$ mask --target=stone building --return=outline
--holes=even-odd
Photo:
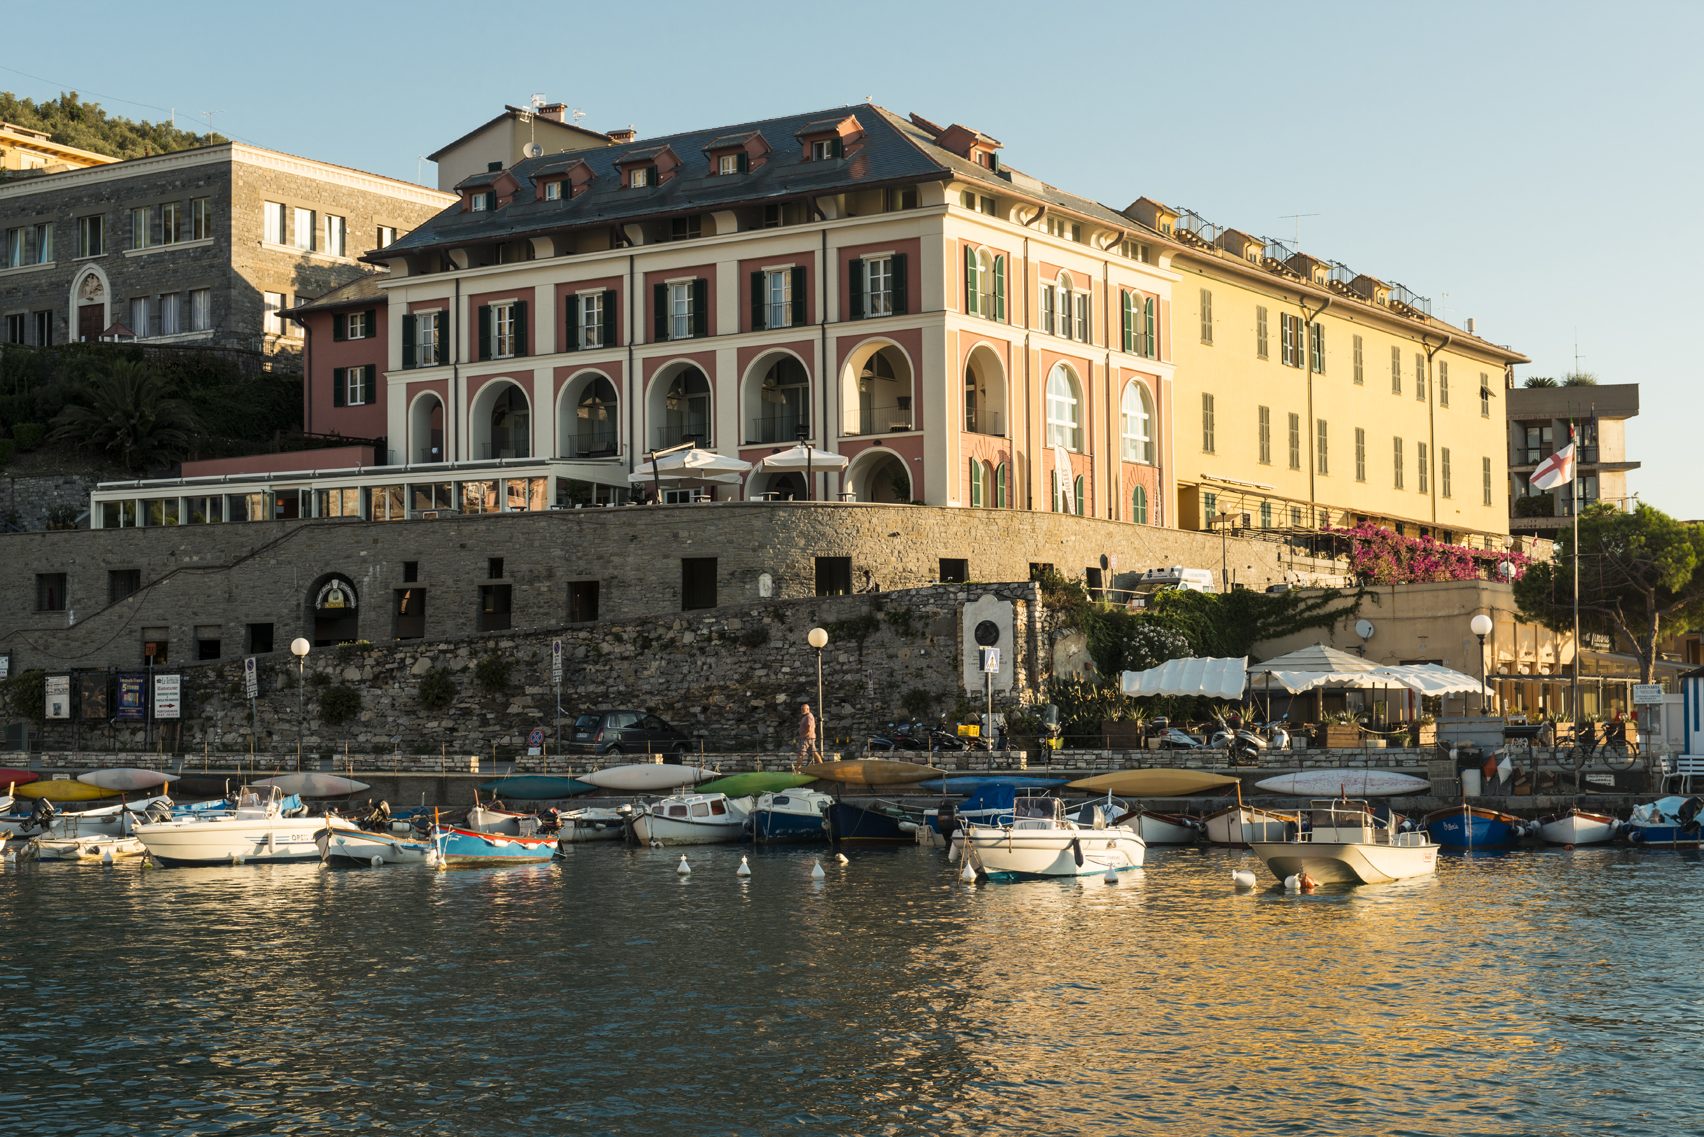
[[[299,330],[279,314],[302,298],[318,296],[371,270],[358,259],[438,212],[449,198],[432,189],[235,142],[0,183],[0,343],[47,345],[99,338],[220,347],[269,355],[300,350]]]

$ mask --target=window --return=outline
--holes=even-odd
[[[1311,370],[1315,373],[1324,374],[1326,369],[1325,364],[1325,330],[1323,324],[1315,322],[1310,325],[1310,352]]]
[[[280,313],[286,306],[286,298],[282,293],[264,292],[264,305],[263,332],[281,337],[284,333],[284,321]]]
[[[1203,393],[1202,398],[1202,448],[1205,453],[1215,453],[1216,440],[1215,423],[1215,402],[1213,394]]]
[[[1003,322],[1006,318],[1006,259],[1004,255],[992,255],[986,250],[980,250],[966,246],[965,251],[966,313]]]
[[[694,296],[697,281],[670,282],[667,286],[667,339],[683,339],[692,337],[695,325]]]
[[[1073,295],[1074,309],[1074,320],[1072,330],[1072,338],[1082,342],[1091,342],[1090,329],[1090,308],[1091,298],[1089,292],[1081,292]]]
[[[1355,481],[1360,482],[1366,482],[1366,433],[1364,428],[1356,427],[1355,432]]]
[[[1257,413],[1258,423],[1258,460],[1260,464],[1267,465],[1271,464],[1271,416],[1269,407],[1263,405],[1258,407]]]
[[[98,256],[104,254],[104,217],[100,215],[83,216],[78,219],[78,257]]]
[[[334,215],[327,215],[325,220],[326,240],[326,252],[333,256],[342,257],[346,255],[347,243],[347,223],[345,217]]]
[[[753,329],[784,328],[804,323],[805,275],[802,266],[778,269],[762,270],[752,273],[753,303]]]
[[[500,580],[504,578],[505,560],[501,557],[489,557],[487,577],[493,580]]]
[[[159,313],[158,334],[165,336],[178,334],[183,330],[181,317],[182,303],[182,293],[170,293],[159,296]]]
[[[646,188],[651,185],[654,171],[654,166],[640,166],[628,171],[628,187],[634,189]]]
[[[1417,445],[1417,491],[1425,495],[1429,489],[1430,466],[1428,448],[1427,444],[1420,441]]]
[[[373,402],[376,383],[376,365],[368,365],[334,369],[333,405],[337,407],[348,406],[364,406]]]
[[[1217,506],[1217,494],[1212,492],[1202,493],[1202,503],[1204,515],[1208,525],[1212,525],[1218,513]]]
[[[153,207],[143,206],[130,209],[131,249],[144,249],[153,244],[152,231]]]
[[[599,600],[599,581],[595,580],[569,581],[567,588],[567,623],[584,623],[598,620]]]
[[[670,223],[670,240],[675,241],[698,239],[702,233],[702,219],[700,215],[694,214],[686,216],[673,218]]]
[[[543,199],[549,201],[556,201],[562,198],[562,181],[558,179],[552,179],[543,183],[542,194]]]
[[[1415,378],[1416,400],[1425,401],[1427,397],[1426,386],[1426,379],[1427,371],[1425,353],[1417,352],[1415,356]]]
[[[1488,457],[1482,457],[1482,488],[1483,504],[1490,507],[1493,503],[1492,470],[1492,459]]]
[[[842,140],[838,138],[820,139],[812,141],[810,145],[810,160],[815,161],[829,160],[843,155]]]
[[[1355,385],[1364,385],[1364,364],[1363,339],[1361,335],[1355,334],[1352,341],[1353,365],[1353,381]]]
[[[196,660],[201,661],[216,661],[221,657],[222,639],[219,626],[196,626],[195,630]]]
[[[489,309],[489,348],[487,358],[495,359],[510,358],[518,354],[517,327],[517,302],[506,302],[492,305]]]
[[[35,346],[51,346],[53,342],[54,319],[52,310],[42,310],[31,313],[31,319]]]
[[[1482,417],[1490,417],[1490,407],[1491,393],[1487,373],[1481,372],[1480,377],[1481,384],[1480,391],[1480,411]]]
[[[681,558],[681,602],[683,610],[694,610],[714,608],[717,602],[717,558]]]
[[[1126,386],[1121,405],[1122,433],[1121,448],[1123,461],[1153,464],[1153,412],[1149,393],[1143,384],[1133,381]]]
[[[1437,396],[1439,407],[1449,407],[1449,371],[1447,361],[1439,360],[1437,378]]]
[[[968,565],[968,558],[939,558],[938,579],[939,583],[950,583],[959,584],[968,583],[969,578]]]
[[[159,242],[163,245],[177,244],[181,237],[181,203],[173,201],[163,203],[159,206],[160,226]]]
[[[1040,287],[1039,302],[1040,326],[1042,330],[1050,334],[1054,334],[1057,324],[1056,320],[1057,296],[1055,286],[1043,283]]]
[[[282,246],[286,242],[285,221],[285,208],[283,204],[269,201],[263,203],[263,242]]]
[[[312,251],[316,248],[317,228],[317,219],[315,211],[297,206],[293,212],[293,247],[306,251]]]
[[[4,342],[11,344],[25,344],[26,317],[25,313],[12,313],[6,315]]]
[[[1264,306],[1256,306],[1256,354],[1258,359],[1268,359],[1268,309]]]
[[[983,507],[987,501],[987,490],[983,464],[974,458],[970,458],[968,469],[968,495],[969,505],[974,508]]]
[[[716,172],[719,176],[733,175],[743,172],[748,156],[743,153],[720,154],[717,159]]]
[[[1124,351],[1146,358],[1155,358],[1157,354],[1157,340],[1155,332],[1155,302],[1153,297],[1140,297],[1135,293],[1125,290],[1122,294],[1123,335],[1122,347]]]
[[[396,227],[381,225],[376,227],[376,248],[383,248],[395,242],[398,236]]]
[[[855,279],[859,272],[863,273],[862,312],[854,310],[854,318],[884,316],[903,313],[903,305],[896,303],[896,289],[902,285],[898,273],[903,257],[896,255],[869,257],[852,264],[852,273]],[[854,290],[858,283],[854,279]]]
[[[1288,465],[1291,470],[1301,470],[1301,443],[1300,416],[1296,413],[1289,413],[1288,418]]]
[[[67,576],[63,573],[37,573],[36,581],[37,610],[47,612],[65,611],[67,607]]]
[[[1402,394],[1401,363],[1401,352],[1400,347],[1394,345],[1391,349],[1391,381],[1392,393],[1398,395]]]
[[[406,314],[403,319],[403,364],[404,368],[436,366],[440,361],[439,349],[442,309],[436,309]]]
[[[129,313],[128,320],[130,328],[138,338],[146,338],[150,335],[149,314],[149,299],[145,297],[134,297],[129,304]]]
[[[1439,451],[1439,487],[1441,496],[1445,498],[1452,498],[1453,484],[1452,486],[1451,449],[1443,446]]]
[[[1008,507],[1008,496],[1009,474],[1007,465],[1003,462],[995,467],[993,484],[994,504],[995,508],[1003,509]]]
[[[852,570],[850,557],[836,556],[817,556],[815,560],[815,594],[819,596],[831,596],[848,595],[852,592],[851,582]]]
[[[189,291],[189,331],[204,331],[212,329],[210,289],[200,288]]]
[[[1137,484],[1132,490],[1132,502],[1131,519],[1134,524],[1148,524],[1148,504],[1146,487]]]
[[[1069,368],[1062,364],[1056,364],[1049,374],[1047,386],[1047,446],[1059,445],[1070,451],[1082,451],[1082,437],[1079,414],[1079,399],[1076,377]]]
[[[22,267],[25,263],[26,235],[26,230],[20,227],[16,227],[6,230],[5,253],[5,259],[4,266],[8,268]]]
[[[1260,526],[1263,530],[1272,528],[1273,518],[1273,507],[1271,502],[1267,501],[1263,501],[1260,506],[1259,514],[1260,518]]]
[[[605,291],[582,294],[575,299],[578,305],[577,334],[577,346],[581,348],[593,348],[606,346],[605,335],[606,308],[610,297]]]
[[[1086,484],[1084,476],[1079,475],[1074,478],[1072,487],[1073,493],[1072,503],[1074,507],[1074,513],[1078,516],[1085,516],[1085,490]]]
[[[53,262],[53,229],[51,223],[42,223],[31,227],[31,232],[33,236],[33,259],[30,263],[41,265]]]
[[[1212,292],[1207,289],[1200,289],[1200,337],[1203,344],[1212,345],[1213,339]]]
[[[1302,322],[1299,317],[1286,313],[1280,313],[1281,343],[1280,361],[1283,365],[1301,368],[1303,361]]]
[[[1328,426],[1326,420],[1316,419],[1316,458],[1317,474],[1322,475],[1329,475],[1328,448]]]
[[[1292,505],[1289,509],[1289,523],[1292,528],[1300,528],[1302,523],[1302,518],[1301,507]]]
[[[205,197],[189,199],[190,239],[196,241],[211,239],[211,220],[209,199]]]
[[[120,569],[108,571],[109,587],[109,603],[117,603],[140,591],[140,569]]]
[[[1402,438],[1393,438],[1393,482],[1394,488],[1400,490],[1404,488],[1404,444]]]
[[[344,324],[344,339],[357,340],[371,338],[374,333],[374,326],[377,311],[369,309],[346,313]]]
[[[512,627],[512,586],[507,584],[488,584],[478,587],[479,605],[476,621],[476,630],[482,632],[507,630]]]

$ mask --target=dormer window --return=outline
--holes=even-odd
[[[544,183],[543,188],[543,199],[550,201],[560,200],[562,196],[562,183],[558,180],[552,180]]]
[[[716,161],[716,173],[720,176],[733,175],[746,172],[748,168],[748,155],[743,152],[731,153],[719,155]]]
[[[835,159],[843,156],[843,143],[839,137],[812,140],[809,145],[809,156],[811,161],[819,161]]]
[[[636,167],[628,171],[628,188],[634,189],[647,188],[654,184],[655,176],[655,167],[647,165]]]
[[[469,210],[477,212],[491,210],[494,206],[495,193],[489,191],[479,191],[471,194],[469,198]]]

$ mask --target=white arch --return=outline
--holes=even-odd
[[[912,402],[915,386],[915,364],[906,348],[890,338],[877,336],[860,341],[847,357],[840,376],[841,434],[852,436],[890,433],[907,422],[915,424]],[[883,356],[891,375],[879,373],[885,369],[877,364],[877,355]]]
[[[1121,401],[1121,457],[1123,461],[1154,464],[1154,411],[1152,397],[1145,384],[1136,378],[1127,382]]]
[[[407,461],[412,464],[448,461],[447,444],[447,414],[443,398],[434,390],[422,390],[410,400],[407,415]],[[432,436],[431,421],[434,407],[438,410],[439,427],[435,444]]]
[[[909,465],[903,455],[882,446],[873,446],[866,449],[854,458],[846,470],[845,483],[857,501],[896,503],[908,503],[914,499],[913,482]]]
[[[799,427],[812,431],[814,416],[812,412],[814,384],[809,365],[797,352],[787,348],[773,348],[759,354],[747,368],[741,380],[739,403],[741,409],[740,440],[746,444],[790,443],[797,440]],[[769,373],[777,364],[789,360],[796,364],[803,379],[802,389],[794,387],[782,388],[783,402],[771,402],[764,385]]]
[[[1048,445],[1061,445],[1070,451],[1083,453],[1083,393],[1081,383],[1074,369],[1060,361],[1049,371],[1046,383],[1046,437]]]
[[[660,449],[679,444],[685,437],[691,437],[703,448],[714,448],[715,387],[698,363],[691,360],[672,360],[656,370],[649,381],[645,398],[646,424],[644,436],[636,445],[643,448]],[[675,408],[667,405],[670,392],[676,379],[685,376],[689,371],[702,380],[702,386],[688,378],[685,385],[691,389]]]
[[[79,293],[83,290],[85,282],[92,277],[99,280],[99,301],[103,306],[103,317],[99,331],[103,331],[113,323],[112,310],[112,288],[105,272],[99,265],[89,264],[80,269],[73,277],[68,296],[68,342],[78,342],[80,300]],[[133,329],[140,338],[146,334],[146,329]]]
[[[570,458],[606,457],[623,452],[620,411],[621,390],[612,377],[597,368],[586,368],[572,374],[558,392],[556,411],[555,454]],[[600,383],[608,390],[595,395],[586,405],[586,417],[582,417],[581,401],[594,393],[591,388]]]
[[[531,457],[531,400],[522,381],[513,377],[503,376],[489,380],[480,387],[471,405],[469,415],[469,436],[472,442],[472,457],[477,460],[505,457]],[[498,425],[492,420],[499,400],[504,398],[511,389],[518,393],[524,407],[524,422],[511,421],[503,425],[502,436],[498,437]]]

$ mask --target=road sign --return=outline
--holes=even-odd
[[[542,745],[544,734],[542,728],[536,727],[529,732],[528,739],[528,745],[531,747],[538,747]]]
[[[552,642],[552,675],[553,683],[560,685],[563,677],[563,645],[561,640],[557,639]]]
[[[982,672],[989,674],[1000,673],[1000,649],[996,647],[981,647],[980,652],[980,668]]]
[[[175,673],[168,674],[155,674],[154,679],[154,697],[155,719],[178,719],[181,715],[181,676]]]
[[[246,657],[244,661],[244,672],[246,697],[252,701],[258,697],[258,684],[257,661],[256,657]]]
[[[1663,693],[1660,684],[1633,684],[1632,689],[1632,702],[1636,705],[1661,705]]]

